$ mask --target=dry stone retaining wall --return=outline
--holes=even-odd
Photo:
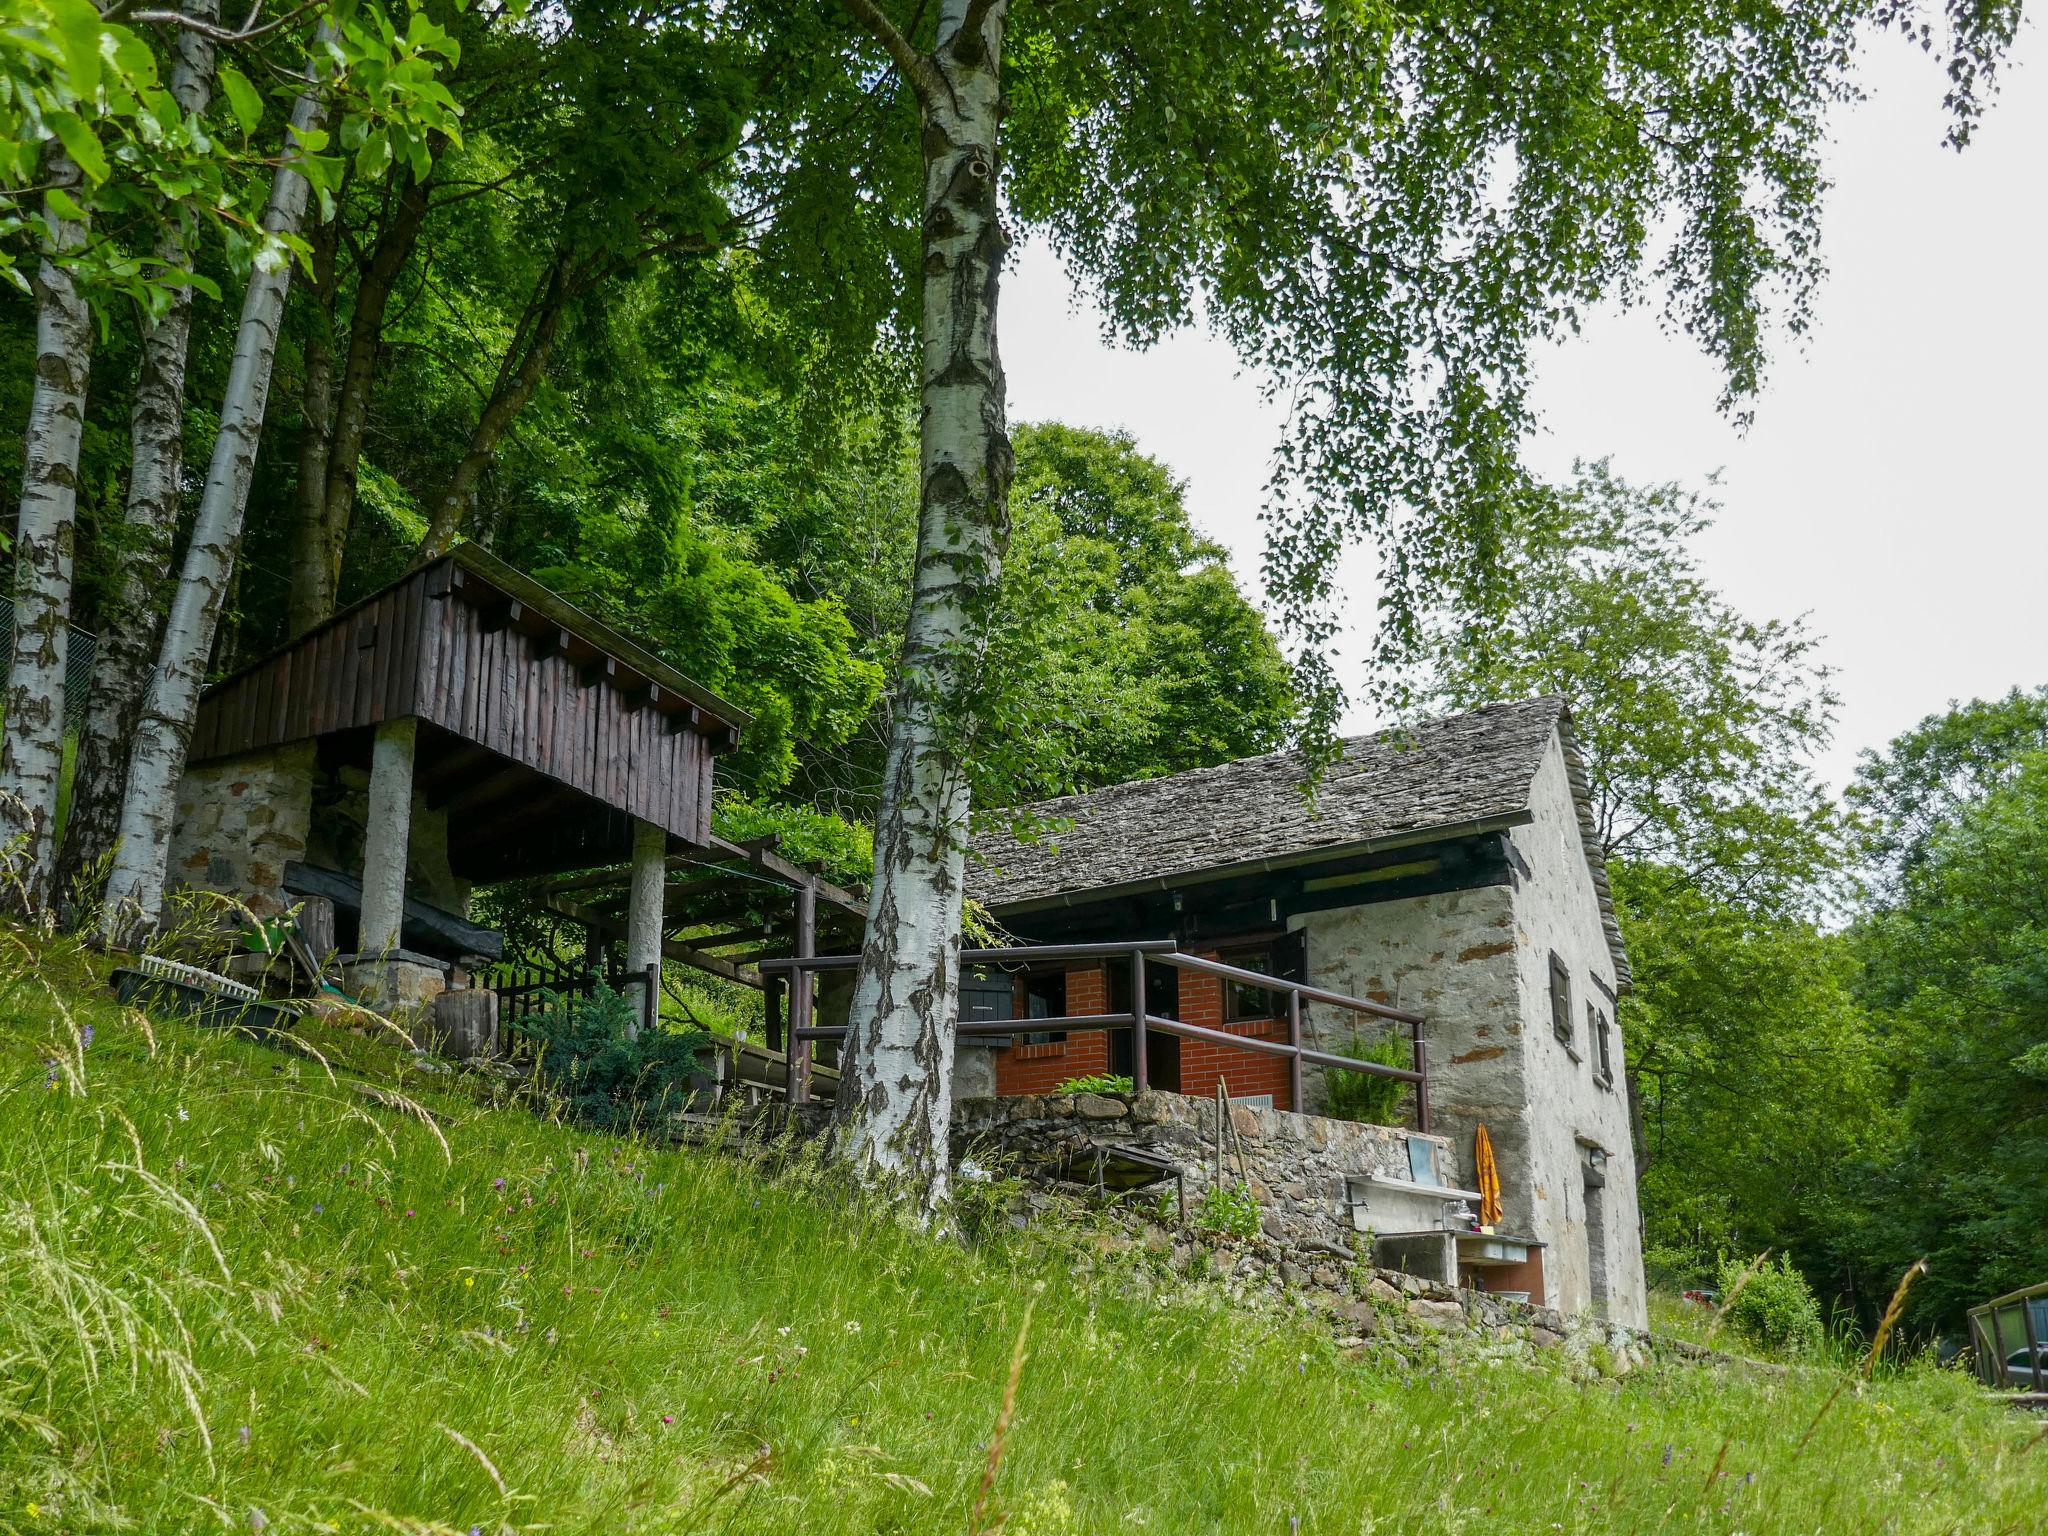
[[[1169,1159],[1182,1169],[1191,1210],[1215,1180],[1220,1149],[1226,1186],[1239,1182],[1239,1155],[1268,1238],[1299,1248],[1352,1251],[1349,1182],[1369,1177],[1411,1178],[1410,1145],[1419,1135],[1401,1128],[1339,1121],[1281,1110],[1232,1105],[1230,1135],[1219,1139],[1215,1101],[1152,1090],[1131,1095],[1089,1093],[978,1099],[955,1102],[953,1128],[953,1155],[1042,1174],[1090,1178],[1096,1150],[1128,1147]],[[1457,1185],[1452,1149],[1442,1137],[1419,1137],[1433,1151],[1439,1183]]]

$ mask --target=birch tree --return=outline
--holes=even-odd
[[[1656,302],[1722,366],[1727,409],[1743,412],[1763,377],[1773,328],[1802,329],[1823,271],[1818,242],[1827,113],[1852,96],[1855,53],[1886,28],[1945,51],[1952,142],[1976,129],[2019,16],[2017,0],[1802,0],[1738,12],[1693,0],[1646,9],[1636,0],[1509,0],[1375,8],[1210,0],[1165,12],[1147,0],[944,0],[840,0],[857,36],[845,62],[921,139],[924,525],[877,835],[877,867],[841,1101],[856,1121],[843,1141],[856,1163],[905,1180],[930,1208],[944,1192],[946,1097],[956,1015],[957,930],[986,581],[1002,550],[1002,377],[993,341],[1004,215],[1043,236],[1100,302],[1110,333],[1135,345],[1199,322],[1223,335],[1291,413],[1268,498],[1267,587],[1292,632],[1310,695],[1309,739],[1327,744],[1342,697],[1332,666],[1331,574],[1348,546],[1366,541],[1381,555],[1379,660],[1398,664],[1418,650],[1418,614],[1449,592],[1483,612],[1504,596],[1496,554],[1528,480],[1520,462],[1535,357],[1603,301]]]
[[[260,440],[281,316],[292,273],[285,242],[298,234],[310,191],[303,160],[323,143],[328,104],[320,57],[333,29],[322,27],[305,86],[297,97],[261,229],[276,244],[250,273],[208,475],[133,745],[114,858],[105,893],[101,931],[109,942],[122,943],[155,922],[160,911],[172,815],[207,662],[236,554]]]
[[[47,158],[44,212],[48,244],[36,276],[36,374],[25,444],[25,470],[15,538],[14,612],[4,734],[0,736],[0,823],[9,839],[0,854],[0,903],[24,915],[39,915],[48,904],[55,856],[55,822],[62,765],[70,602],[75,550],[78,469],[93,335],[89,308],[67,261],[87,242],[88,224],[81,204],[84,174],[67,149],[53,143]]]
[[[984,656],[1008,533],[1008,497],[1013,468],[996,326],[996,295],[1007,242],[999,216],[997,139],[1001,110],[1000,64],[1007,0],[943,0],[935,47],[921,54],[869,0],[848,0],[848,7],[881,41],[916,102],[924,154],[921,335],[920,528],[911,602],[898,675],[895,718],[878,809],[867,937],[855,985],[840,1102],[848,1154],[862,1168],[901,1182],[923,1210],[944,1200],[970,788],[963,758],[966,699]]]
[[[173,285],[163,314],[145,324],[130,419],[130,475],[109,605],[102,618],[86,709],[79,733],[70,805],[58,868],[57,893],[61,898],[102,867],[113,845],[125,785],[130,743],[158,643],[165,585],[181,498],[184,442],[185,376],[195,294],[190,282]],[[186,0],[184,14],[199,25],[177,30],[169,89],[188,119],[202,118],[211,100],[216,44],[206,28],[218,19],[218,0]],[[164,271],[183,274],[192,258],[183,221],[166,217],[156,253]]]

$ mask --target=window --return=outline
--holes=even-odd
[[[1288,980],[1302,980],[1305,972],[1305,936],[1297,932],[1261,942],[1218,951],[1220,963]],[[1286,994],[1252,984],[1225,980],[1222,984],[1225,1022],[1265,1021],[1286,1017]]]
[[[1048,971],[1025,975],[1022,979],[1023,1008],[1022,1016],[1027,1019],[1057,1018],[1067,1016],[1067,979],[1065,971]],[[1023,1035],[1023,1043],[1035,1045],[1065,1041],[1065,1031],[1032,1031]]]
[[[1594,1079],[1601,1087],[1611,1089],[1613,1084],[1612,1053],[1612,1024],[1606,1012],[1588,1003],[1589,1032],[1594,1050]]]
[[[1574,1016],[1570,973],[1563,959],[1553,951],[1549,956],[1550,978],[1550,1002],[1554,1034],[1576,1057]]]
[[[1145,965],[1146,990],[1145,1010],[1151,1017],[1179,1018],[1179,972],[1177,968],[1162,964]],[[1131,1013],[1130,963],[1120,959],[1109,962],[1109,1012],[1114,1013]]]

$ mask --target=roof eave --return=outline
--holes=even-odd
[[[1012,902],[989,902],[991,913],[1012,916],[1092,904],[1137,895],[1175,890],[1251,874],[1287,871],[1356,856],[1507,830],[1534,821],[1534,812],[1525,808],[1488,817],[1329,845],[1281,856],[1249,859],[1179,873],[1104,886],[1084,886]]]

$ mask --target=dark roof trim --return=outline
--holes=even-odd
[[[1532,823],[1535,813],[1525,810],[1456,824],[1406,831],[1377,838],[1324,846],[1283,856],[1250,859],[1186,872],[1103,887],[1074,890],[1043,897],[992,905],[991,912],[1006,916],[1091,905],[1128,896],[1195,887],[1245,875],[1301,869],[1366,854],[1459,839]]]

